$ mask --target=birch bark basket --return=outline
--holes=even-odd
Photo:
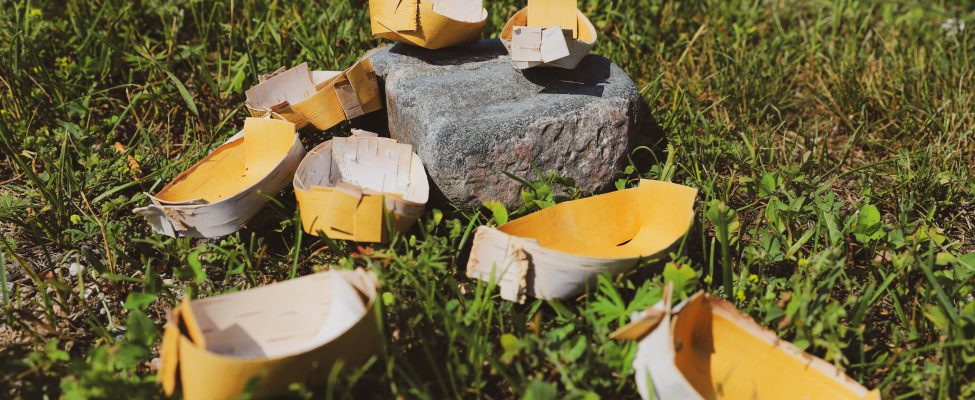
[[[319,130],[327,130],[342,122],[382,109],[377,78],[369,60],[362,59],[345,71],[309,71],[307,63],[303,63],[289,70],[280,69],[271,74],[259,77],[261,82],[246,92],[246,105],[251,115],[255,117],[269,116],[294,123],[299,130],[310,124]]]
[[[257,118],[247,118],[243,130],[197,163],[179,175],[155,195],[149,195],[151,205],[133,210],[137,214],[142,215],[155,232],[173,237],[184,236],[200,238],[212,238],[227,235],[237,231],[255,215],[265,204],[267,196],[275,196],[289,183],[305,151],[291,122]]]
[[[482,226],[477,229],[467,268],[468,277],[495,282],[500,288],[502,299],[524,303],[527,295],[541,299],[559,299],[577,295],[595,284],[598,275],[603,273],[614,275],[630,270],[642,260],[658,256],[686,234],[693,221],[693,206],[697,189],[662,181],[642,180],[638,187],[558,204],[497,227]]]
[[[804,352],[756,323],[727,301],[699,292],[671,310],[671,286],[667,286],[661,301],[650,309],[635,314],[631,322],[610,335],[613,339],[639,341],[637,353],[633,363],[639,392],[643,399],[799,399],[818,400],[861,399],[880,400],[879,391],[870,391],[828,362]]]
[[[371,27],[373,36],[429,49],[438,49],[476,41],[480,38],[487,16],[482,0],[369,0]]]
[[[520,10],[508,20],[500,35],[500,39],[512,58],[513,67],[520,70],[536,67],[553,67],[573,70],[595,45],[598,34],[592,23],[581,11],[576,9],[575,0],[531,0],[528,7]]]
[[[161,359],[160,377],[165,393],[170,396],[179,388],[184,399],[230,399],[243,394],[251,378],[260,377],[255,396],[263,397],[284,393],[292,383],[317,385],[325,383],[333,366],[340,360],[344,368],[354,368],[379,351],[379,336],[374,304],[378,283],[374,274],[358,269],[353,271],[328,271],[235,293],[197,300],[186,299],[172,311],[165,329],[160,355]]]
[[[429,183],[422,163],[410,145],[397,143],[394,139],[376,137],[375,133],[353,129],[353,136],[348,138],[337,137],[314,148],[300,164],[294,178],[294,186],[304,230],[313,235],[323,234],[329,238],[362,242],[388,242],[391,231],[406,232],[422,214],[429,197]]]

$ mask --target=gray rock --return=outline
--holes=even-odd
[[[509,207],[519,205],[520,183],[504,175],[504,171],[528,180],[536,179],[535,168],[543,173],[552,171],[575,180],[577,187],[585,191],[597,191],[610,185],[615,173],[625,166],[629,149],[647,142],[646,134],[640,133],[647,114],[647,107],[633,82],[621,68],[601,56],[587,56],[575,70],[545,69],[514,70],[500,41],[495,40],[434,51],[399,44],[375,49],[366,54],[385,86],[388,123],[391,137],[414,146],[433,182],[451,203],[460,208],[473,209],[490,200],[499,200]]]

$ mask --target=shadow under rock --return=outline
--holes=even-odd
[[[361,116],[350,120],[351,128],[359,129],[375,133],[382,137],[390,137],[390,131],[388,118],[388,114],[383,83],[381,81],[380,86],[381,100],[383,105],[382,109]]]
[[[430,191],[425,213],[435,208],[445,212],[453,212],[455,208],[433,179],[428,176],[428,180]]]
[[[634,135],[631,136],[628,156],[629,160],[637,170],[645,174],[654,165],[666,163],[667,155],[666,153],[669,140],[667,133],[650,112],[650,108],[642,96],[639,105],[641,112],[645,116],[642,123],[636,131]]]

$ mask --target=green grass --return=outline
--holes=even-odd
[[[283,193],[242,231],[218,240],[172,239],[153,234],[130,210],[149,201],[145,197],[233,133],[245,116],[243,94],[260,73],[306,61],[320,70],[346,67],[379,41],[370,38],[364,0],[227,1],[89,0],[34,2],[3,0],[0,16],[0,244],[2,317],[0,324],[0,397],[161,397],[153,369],[166,310],[184,296],[203,296],[248,288],[329,267],[367,266],[381,275],[385,350],[366,367],[335,376],[327,387],[295,388],[298,396],[405,398],[634,398],[633,345],[606,339],[633,312],[657,301],[664,279],[682,281],[685,294],[701,288],[732,299],[739,308],[789,341],[835,364],[868,387],[879,387],[885,397],[965,398],[975,396],[975,244],[975,134],[975,15],[972,2],[924,2],[864,0],[744,1],[581,0],[579,4],[601,32],[595,51],[621,65],[636,81],[665,137],[651,150],[632,153],[635,166],[619,172],[618,187],[632,186],[641,177],[676,181],[700,189],[695,226],[673,254],[622,277],[605,279],[589,294],[563,302],[507,303],[485,285],[466,279],[462,266],[474,226],[490,221],[489,212],[428,211],[414,231],[387,246],[358,248],[353,244],[299,236],[293,194]],[[489,0],[488,34],[493,37],[521,3]],[[306,145],[349,131],[342,125]],[[86,269],[71,275],[72,262]],[[142,167],[133,170],[128,155]]]

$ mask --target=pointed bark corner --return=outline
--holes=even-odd
[[[593,24],[576,6],[575,0],[530,0],[528,6],[519,11],[508,20],[500,35],[500,39],[510,55],[514,68],[520,70],[536,67],[554,67],[574,70],[579,63],[594,48],[598,34]]]
[[[468,277],[497,282],[504,300],[523,302],[525,294],[540,299],[559,299],[577,295],[589,287],[594,287],[599,273],[618,274],[631,269],[642,260],[660,255],[686,234],[693,221],[693,204],[698,190],[667,182],[642,180],[639,187],[558,204],[498,227],[481,226],[477,230],[467,268]]]
[[[476,41],[480,38],[488,13],[483,7],[483,0],[369,0],[371,27],[373,36],[429,49],[438,49]]]
[[[699,292],[671,309],[669,295],[645,312],[636,314],[630,323],[613,333],[613,339],[639,341],[637,352],[633,362],[639,393],[643,399],[778,398],[829,399],[859,399],[880,400],[878,390],[870,391],[828,362],[804,352],[758,324],[727,301]]]
[[[155,232],[172,237],[185,236],[200,238],[213,238],[227,235],[237,231],[255,215],[265,204],[267,195],[276,195],[288,184],[305,152],[293,125],[289,122],[249,117],[245,122],[244,129],[197,163],[179,175],[155,195],[149,195],[151,205],[133,210],[136,214],[143,216]]]
[[[304,231],[314,235],[323,234],[329,238],[362,242],[385,242],[389,240],[391,229],[401,233],[406,232],[422,214],[429,197],[429,185],[424,167],[418,156],[412,152],[412,146],[398,143],[393,139],[377,137],[374,133],[354,129],[352,138],[337,137],[314,148],[300,164],[294,178],[294,186]]]
[[[288,70],[281,69],[261,77],[259,84],[246,91],[246,106],[253,117],[263,117],[269,115],[273,118],[292,122],[299,129],[311,125],[320,130],[327,130],[342,122],[382,109],[377,77],[368,59],[363,59],[344,71],[309,71],[306,62]]]
[[[164,331],[159,374],[165,393],[171,396],[178,388],[186,399],[220,399],[235,398],[246,392],[252,378],[262,376],[253,396],[264,397],[286,393],[291,384],[321,385],[325,383],[333,366],[340,362],[344,368],[357,367],[379,351],[379,336],[374,304],[377,291],[377,281],[375,275],[358,269],[353,271],[333,270],[239,292],[204,299],[184,300],[171,314]]]

